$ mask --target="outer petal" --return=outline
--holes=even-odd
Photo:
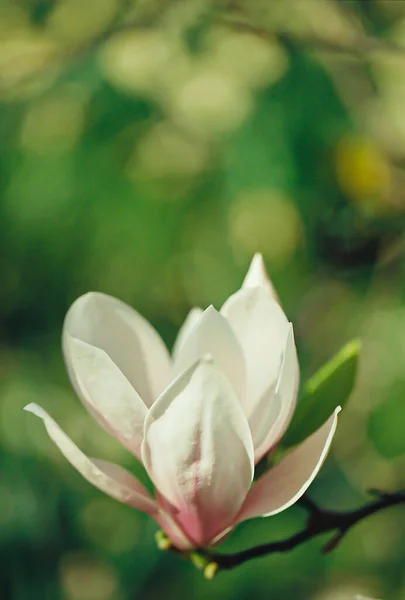
[[[171,377],[171,367],[169,354],[161,338],[151,325],[138,313],[127,305],[112,297],[99,293],[91,292],[77,299],[68,311],[64,324],[63,343],[66,360],[72,381],[80,395],[81,390],[77,383],[71,364],[71,357],[67,340],[68,335],[81,340],[106,352],[111,359],[119,368],[149,407],[167,385]]]
[[[223,372],[227,376],[239,398],[244,397],[245,387],[245,364],[242,351],[232,329],[227,321],[214,307],[210,306],[205,310],[184,341],[179,351],[174,364],[174,372],[178,376],[206,354],[211,354]]]
[[[159,508],[159,513],[155,518],[159,524],[176,547],[181,550],[188,550],[193,548],[193,543],[186,535],[171,515],[173,511],[172,507],[170,504],[161,494],[157,493],[157,501]]]
[[[319,471],[328,453],[337,425],[337,415],[341,408],[337,408],[331,417],[313,434],[294,450],[276,466],[258,480],[249,493],[243,506],[237,518],[238,522],[258,516],[272,516],[286,509],[296,502],[305,492]]]
[[[152,497],[138,480],[130,473],[118,466],[101,460],[91,459],[84,454],[62,430],[56,423],[42,408],[35,404],[31,404],[24,408],[44,420],[48,434],[70,463],[91,483],[100,490],[121,502],[155,516],[157,512],[156,504]]]
[[[295,410],[299,383],[299,375],[298,362],[295,344],[292,324],[290,323],[280,372],[274,396],[269,403],[269,398],[265,396],[257,406],[255,415],[257,420],[262,414],[262,435],[255,438],[255,449],[256,463],[267,452],[271,450],[280,440],[287,429]],[[265,418],[270,413],[269,417]]]
[[[194,307],[189,312],[179,331],[173,347],[173,351],[172,352],[174,360],[178,357],[180,350],[184,343],[187,337],[202,315],[203,311],[200,307]]]
[[[282,405],[280,396],[275,391],[274,387],[264,394],[249,419],[249,424],[255,449],[255,463],[257,464],[262,456],[265,454],[264,448],[267,440],[279,419],[282,411]]]
[[[276,291],[268,275],[261,253],[256,253],[251,262],[249,268],[242,285],[242,288],[246,288],[259,287],[268,293],[274,300],[279,301]]]
[[[123,374],[104,351],[70,336],[66,332],[65,337],[65,346],[68,350],[74,375],[86,406],[104,428],[138,456],[140,456],[140,446],[142,441],[144,421],[147,413],[146,405]]]
[[[229,321],[243,350],[247,366],[247,387],[245,408],[247,416],[250,417],[263,395],[276,386],[282,361],[289,324],[287,319],[279,304],[272,299],[263,289],[257,287],[240,290],[228,299],[220,311]]]
[[[177,379],[162,395],[152,407],[145,422],[145,433],[142,449],[143,462],[154,484],[171,506],[171,515],[195,546],[205,546],[217,535],[231,524],[242,504],[250,487],[253,476],[253,445],[248,424],[238,400],[226,378],[208,357],[194,365]]]

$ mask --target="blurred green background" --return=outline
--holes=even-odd
[[[156,527],[147,517],[102,495],[71,468],[48,439],[41,424],[21,409],[32,400],[44,406],[86,453],[131,466],[131,457],[90,419],[74,395],[65,372],[59,341],[63,319],[72,300],[88,290],[100,290],[129,302],[155,324],[169,346],[190,306],[218,306],[239,286],[253,253],[261,250],[287,314],[295,326],[303,381],[354,336],[361,336],[363,347],[358,384],[342,416],[331,456],[311,490],[311,495],[328,508],[352,508],[364,502],[368,487],[396,490],[405,485],[405,49],[405,2],[383,0],[340,1],[334,0],[0,0],[0,597],[15,600],[70,600],[203,599],[346,600],[356,593],[394,600],[405,600],[405,521],[402,507],[382,513],[355,528],[332,555],[322,556],[319,539],[289,554],[257,560],[208,582],[189,564],[157,550],[153,538]],[[304,522],[301,508],[294,507],[277,517],[245,523],[225,544],[225,549],[240,549],[291,533]]]

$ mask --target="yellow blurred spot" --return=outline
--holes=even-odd
[[[256,252],[261,252],[265,258],[273,267],[280,268],[290,260],[298,245],[302,232],[302,224],[300,216],[295,206],[287,196],[276,190],[263,189],[254,191],[247,191],[243,193],[235,200],[230,209],[228,219],[228,228],[231,244],[236,252],[242,252],[248,256],[252,256]]]
[[[368,130],[375,136],[388,151],[388,153],[402,159],[405,152],[405,114],[403,109],[405,101],[405,72],[403,66],[403,56],[388,52],[379,52],[372,55],[370,64],[378,91],[374,98],[367,101],[365,115]],[[403,44],[404,20],[402,24],[403,33],[399,36],[395,36],[398,43]]]
[[[183,48],[178,40],[169,37],[155,30],[156,31],[137,31],[127,32],[117,35],[107,42],[100,53],[100,64],[110,82],[119,88],[129,92],[155,96],[159,96],[167,84],[173,85],[181,71],[187,68],[187,61]]]
[[[83,553],[74,553],[63,556],[59,568],[60,583],[67,600],[117,600],[121,596],[119,593],[119,583],[117,575],[111,565],[97,560],[90,555]]]
[[[369,139],[358,137],[346,136],[337,144],[335,167],[338,181],[341,187],[348,196],[365,207],[374,211],[387,208],[384,199],[391,189],[391,172],[389,164],[383,152]]]
[[[249,112],[251,107],[251,97],[245,88],[238,83],[237,79],[222,72],[215,68],[204,68],[195,70],[173,94],[172,109],[174,117],[178,122],[191,130],[203,135],[213,133],[224,133],[232,130],[242,123]]]
[[[117,0],[73,0],[60,0],[47,21],[50,33],[59,41],[64,41],[68,43],[76,43],[87,40],[104,31],[114,17],[119,5]]]
[[[168,123],[160,123],[152,128],[139,144],[134,155],[130,161],[128,168],[129,174],[134,173],[138,170],[150,177],[157,178],[191,176],[198,174],[204,167],[207,159],[207,153],[205,147],[194,140],[187,138],[178,130]]]
[[[20,143],[23,149],[35,153],[44,153],[69,150],[76,142],[82,131],[84,120],[84,109],[82,100],[74,94],[74,90],[65,89],[61,92],[32,103],[27,110],[22,126],[20,137]]]
[[[276,82],[286,71],[288,67],[288,56],[280,44],[274,39],[265,40],[255,35],[249,33],[235,32],[221,29],[214,34],[213,42],[207,60],[213,64],[219,70],[225,74],[231,74],[238,81],[252,87],[266,85]]]
[[[30,93],[32,89],[37,89],[43,83],[36,76],[37,72],[40,72],[50,64],[57,54],[57,46],[47,37],[30,32],[25,32],[21,31],[16,33],[13,37],[2,37],[0,43],[0,93],[10,94],[10,98],[24,96]],[[13,88],[18,85],[18,89]]]

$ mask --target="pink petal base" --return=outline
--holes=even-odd
[[[193,548],[205,548],[219,544],[233,529],[233,525],[224,527],[223,523],[229,521],[224,514],[222,519],[218,520],[218,514],[215,514],[215,518],[209,519],[209,525],[201,518],[196,507],[189,506],[185,506],[183,511],[180,511],[175,508],[162,496],[158,494],[159,515],[154,517],[175,546],[181,550],[187,550]]]

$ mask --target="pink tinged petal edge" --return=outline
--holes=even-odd
[[[262,437],[257,439],[255,454],[257,463],[262,457],[262,456],[273,449],[284,435],[293,416],[296,406],[300,374],[292,324],[290,322],[288,331],[282,363],[278,380],[273,399],[270,403],[270,407],[273,411],[272,416],[274,420],[269,419],[267,430]]]
[[[185,536],[181,529],[176,523],[172,517],[166,512],[160,511],[155,517],[155,519],[170,540],[177,549],[185,551],[193,548],[194,546],[192,542]]]
[[[174,516],[172,516],[173,508],[167,500],[158,492],[156,493],[159,510],[158,514],[155,518],[156,520],[176,547],[181,550],[188,550],[193,548],[194,544],[186,535],[178,524],[177,524]]]
[[[211,540],[210,545],[210,547],[214,547],[220,544],[228,538],[233,531],[235,526],[233,525],[232,525],[227,528],[218,534],[215,538]]]
[[[193,364],[207,354],[211,354],[230,382],[239,398],[244,397],[246,382],[245,363],[242,351],[233,331],[227,320],[211,305],[201,315],[188,334],[179,350],[174,363],[174,372],[176,376],[187,370]]]
[[[260,287],[270,295],[275,301],[279,302],[278,296],[266,269],[263,258],[262,253],[256,253],[253,257],[246,275],[242,284],[242,288]]]
[[[282,405],[280,395],[276,394],[275,388],[273,385],[262,397],[249,417],[249,424],[255,449],[255,463],[257,463],[265,452],[263,450],[266,441],[279,419],[282,409]]]
[[[71,364],[71,359],[67,342],[67,334],[105,351],[140,395],[147,406],[150,406],[168,384],[171,378],[171,360],[167,348],[156,330],[136,311],[126,304],[110,296],[96,292],[91,292],[78,298],[70,308],[65,318],[64,329],[62,338],[65,357],[70,377],[77,392],[81,396]]]
[[[281,365],[289,323],[279,304],[272,299],[263,289],[257,287],[241,289],[231,296],[225,303],[221,309],[221,313],[227,318],[241,346],[246,363],[247,373],[247,382],[246,399],[244,403],[245,412],[249,418],[253,413],[261,397],[276,386]]]
[[[260,516],[272,516],[290,507],[303,495],[314,479],[321,468],[329,450],[337,425],[337,416],[340,411],[339,406],[327,421],[313,434],[283,459],[280,463],[259,479],[257,483],[253,485],[237,518],[237,522]]]
[[[254,470],[254,451],[249,427],[239,402],[226,378],[210,357],[206,357],[195,364],[179,377],[162,395],[152,407],[146,418],[142,454],[144,464],[154,484],[171,508],[171,515],[195,547],[204,546],[230,525],[238,512],[250,488]]]
[[[43,420],[47,431],[50,437],[65,457],[79,473],[93,485],[105,493],[119,501],[154,516],[157,514],[157,507],[154,500],[137,478],[119,466],[97,459],[92,459],[85,455],[63,431],[51,417],[39,406],[35,404],[30,404],[24,409],[34,414]]]
[[[140,457],[140,446],[142,441],[144,421],[147,413],[147,408],[141,398],[120,370],[105,352],[65,333],[65,343],[69,353],[71,366],[82,395],[83,400],[90,412],[103,427],[133,453]]]
[[[173,348],[172,353],[173,359],[176,360],[185,341],[192,330],[197,323],[203,312],[202,308],[195,307],[190,310],[178,332]]]

